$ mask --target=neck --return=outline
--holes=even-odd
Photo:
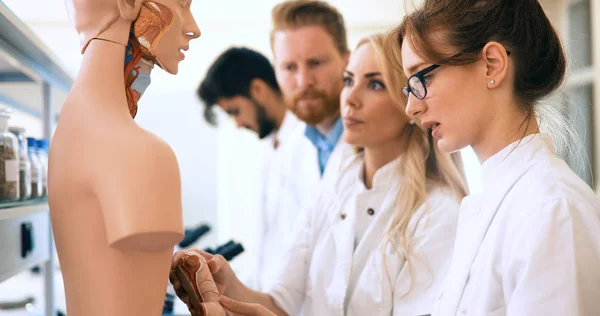
[[[400,156],[405,151],[406,142],[403,137],[384,144],[372,146],[368,146],[364,148],[364,178],[363,180],[366,188],[371,189],[373,185],[373,179],[376,172],[383,167]]]
[[[282,97],[280,96],[274,96],[273,95],[271,105],[272,103],[272,105],[268,107],[272,110],[270,112],[271,117],[275,120],[276,126],[276,130],[280,129],[284,121],[287,110]]]
[[[88,100],[93,100],[96,102],[82,102],[91,106],[98,104],[103,110],[112,111],[117,111],[129,115],[125,92],[124,73],[124,65],[125,47],[119,44],[102,40],[92,40],[89,44],[84,54],[81,67],[74,84],[72,91],[76,92],[75,95]]]
[[[482,137],[479,138],[477,142],[472,144],[472,147],[482,165],[488,159],[509,145],[529,135],[539,132],[539,127],[535,115],[528,118],[526,114],[520,113],[512,113],[506,110],[505,115],[497,115],[494,119],[490,120],[492,124],[485,127],[488,133],[482,133]]]
[[[319,123],[315,125],[315,127],[321,134],[325,136],[329,134],[329,133],[332,129],[340,114],[338,110],[336,113],[328,117],[327,117]]]

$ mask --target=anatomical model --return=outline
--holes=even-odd
[[[150,82],[149,74],[155,65],[175,75],[191,40],[200,36],[200,31],[190,11],[190,0],[69,0],[74,26],[80,37],[83,59],[80,70],[62,109],[49,153],[49,202],[54,235],[64,280],[68,316],[105,316],[160,315],[165,296],[174,246],[183,238],[180,173],[176,158],[171,148],[163,141],[137,125],[134,120],[139,99]]]

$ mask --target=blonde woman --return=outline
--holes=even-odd
[[[384,57],[382,36],[375,36],[362,41],[351,56],[345,75],[345,86],[341,94],[341,112],[345,129],[344,140],[360,150],[349,153],[342,167],[336,186],[326,189],[313,209],[299,216],[293,244],[289,250],[274,286],[266,293],[253,291],[239,281],[225,260],[219,256],[213,257],[204,253],[220,293],[230,298],[222,298],[222,304],[230,311],[244,315],[297,315],[302,311],[307,315],[419,315],[430,314],[436,294],[449,266],[457,223],[459,203],[467,193],[462,178],[449,155],[439,153],[430,142],[430,137],[404,113],[405,99],[401,96],[400,87],[406,85],[405,77],[393,71]],[[182,256],[182,252],[175,255],[175,262]]]

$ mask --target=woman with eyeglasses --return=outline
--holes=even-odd
[[[466,197],[461,205],[458,229],[451,268],[438,296],[434,315],[600,315],[600,205],[594,193],[555,153],[552,137],[540,132],[538,115],[545,105],[542,100],[558,88],[565,77],[566,58],[559,38],[537,0],[425,0],[421,8],[406,16],[401,26],[392,33],[386,45],[390,56],[401,56],[400,62],[409,84],[402,90],[408,98],[406,113],[431,130],[442,151],[453,152],[471,145],[482,164],[482,194]],[[556,131],[560,133],[570,130],[567,126]]]
[[[449,154],[440,153],[428,133],[413,123],[405,113],[405,99],[397,87],[406,84],[406,76],[394,71],[383,50],[383,36],[375,36],[362,41],[351,55],[344,77],[345,86],[341,94],[341,113],[344,125],[344,140],[357,148],[357,152],[348,152],[335,187],[326,188],[313,209],[300,214],[293,240],[274,286],[266,293],[251,290],[239,281],[224,258],[196,251],[205,256],[220,293],[235,300],[221,299],[224,308],[239,315],[294,315],[337,316],[400,315],[413,316],[431,313],[435,297],[449,267],[456,228],[460,201],[467,193],[463,180]],[[175,255],[175,263],[188,250]]]

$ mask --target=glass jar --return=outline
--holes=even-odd
[[[10,117],[10,112],[7,108],[0,110],[0,201],[15,201],[20,199],[19,190],[19,147],[17,137],[8,131],[8,124]]]
[[[31,169],[31,198],[41,198],[43,193],[42,172],[42,167],[37,154],[37,140],[32,137],[27,137],[28,150],[28,154],[30,159]]]
[[[46,198],[48,192],[47,185],[48,162],[48,143],[46,139],[37,140],[37,148],[38,158],[42,167],[42,196]]]
[[[25,136],[25,132],[26,130],[22,127],[9,127],[9,131],[17,138],[19,146],[19,182],[20,200],[28,200],[31,196],[31,164],[29,159],[27,142]]]

